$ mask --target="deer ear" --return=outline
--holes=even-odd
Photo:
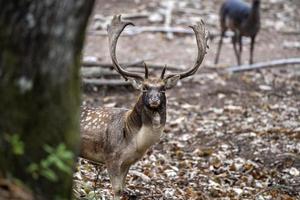
[[[131,83],[134,88],[138,90],[141,90],[143,86],[143,84],[141,80],[134,79],[132,78],[128,78],[128,79]]]
[[[177,83],[180,79],[180,75],[177,75],[173,76],[165,80],[165,89],[170,89],[175,86],[176,86]]]

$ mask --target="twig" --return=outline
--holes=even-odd
[[[270,186],[264,189],[263,189],[257,193],[253,196],[253,200],[254,200],[260,195],[266,192],[272,191],[272,190],[287,191],[293,191],[293,188],[287,186],[281,185],[275,184],[277,185]]]
[[[135,170],[131,170],[130,173],[131,174],[135,176],[137,176],[141,178],[144,182],[150,182],[151,180],[148,176],[140,172]]]
[[[290,58],[286,59],[283,59],[271,61],[258,63],[250,65],[247,64],[245,65],[230,67],[224,70],[227,72],[232,72],[232,73],[236,72],[240,72],[253,70],[267,68],[276,67],[284,65],[291,65],[300,64],[300,58]]]
[[[283,153],[275,155],[278,157],[287,157],[296,158],[294,159],[300,160],[300,155],[293,153]]]

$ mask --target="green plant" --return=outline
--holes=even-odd
[[[5,137],[5,139],[10,145],[12,153],[16,155],[23,155],[24,153],[24,143],[21,139],[19,134],[11,134],[13,135],[6,134]]]
[[[59,178],[58,177],[58,173],[64,173],[71,174],[72,172],[72,163],[74,155],[71,151],[66,148],[65,144],[61,143],[55,148],[52,147],[48,145],[44,145],[43,149],[48,153],[48,156],[44,159],[41,160],[40,163],[31,163],[27,168],[27,172],[31,174],[34,179],[38,179],[41,175],[42,176],[53,182],[57,182]]]

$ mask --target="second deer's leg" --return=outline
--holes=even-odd
[[[255,42],[255,36],[252,36],[251,39],[250,54],[250,58],[249,63],[252,64],[253,64],[253,54]]]
[[[237,42],[237,33],[235,33],[233,37],[232,35],[232,41],[233,47],[237,60],[238,65],[240,65],[240,58],[237,48],[236,44]]]
[[[215,60],[215,64],[217,64],[219,60],[219,57],[222,46],[223,40],[224,35],[225,37],[225,31],[222,31],[221,34],[219,42],[216,56]]]
[[[243,46],[242,41],[242,37],[240,33],[238,37],[239,45],[239,57],[240,61],[239,61],[241,64],[242,54]]]

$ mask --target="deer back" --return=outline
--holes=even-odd
[[[125,116],[128,110],[120,108],[92,108],[84,107],[82,109],[80,126],[81,138],[81,156],[90,160],[97,162],[103,163],[115,152],[117,147],[121,148],[124,138],[124,128],[125,120],[124,122]]]

